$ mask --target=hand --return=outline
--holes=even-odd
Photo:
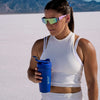
[[[35,83],[41,83],[43,78],[41,77],[41,73],[37,71],[39,70],[36,68],[35,69],[35,74],[34,79],[35,77]]]

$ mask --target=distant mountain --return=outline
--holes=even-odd
[[[0,0],[0,14],[11,13],[42,13],[44,9],[44,8],[48,1],[51,1],[49,0]],[[82,0],[71,0],[73,1],[69,0],[72,2],[70,2],[73,8],[74,12],[78,12],[89,11],[100,11],[100,2],[90,1],[92,2],[86,2]]]
[[[71,2],[73,8],[75,12],[81,12],[85,11],[83,12],[90,11],[100,11],[100,2],[93,1],[89,2],[87,2],[79,0],[74,1],[74,0]]]

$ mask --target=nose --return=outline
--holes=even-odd
[[[48,20],[46,25],[48,29],[48,30],[52,28],[52,24],[48,23],[50,22]]]
[[[49,22],[48,20],[46,26],[52,28],[50,27],[54,27],[54,25],[49,23]]]

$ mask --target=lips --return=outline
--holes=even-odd
[[[49,29],[50,32],[55,31],[54,29]]]

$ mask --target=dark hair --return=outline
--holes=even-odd
[[[62,15],[69,14],[70,14],[70,22],[68,24],[69,28],[73,33],[74,31],[74,24],[73,11],[72,7],[70,7],[68,2],[66,1],[68,0],[51,0],[51,1],[46,4],[48,5],[46,5],[44,10],[47,10],[52,9],[58,12],[59,13],[64,14]]]

